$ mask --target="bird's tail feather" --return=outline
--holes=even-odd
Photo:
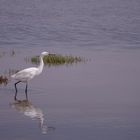
[[[15,78],[15,74],[14,74],[10,76],[12,77],[10,78]]]

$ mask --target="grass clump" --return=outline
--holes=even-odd
[[[50,54],[50,55],[44,57],[44,64],[50,66],[65,65],[72,65],[72,64],[84,61],[84,59],[80,57],[74,56],[66,56],[54,54]],[[39,63],[39,61],[38,57],[32,57],[31,60],[32,63],[37,64]]]
[[[8,83],[8,78],[6,77],[1,75],[0,78],[0,85],[2,85],[2,84],[6,86]]]
[[[4,51],[1,52],[0,50],[0,58],[7,56],[5,57],[9,56],[8,57],[10,56],[11,57],[15,56],[16,52],[13,50],[8,51],[10,52]]]

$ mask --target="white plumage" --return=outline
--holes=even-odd
[[[42,72],[44,65],[43,58],[44,56],[50,54],[47,52],[42,52],[40,56],[40,63],[38,67],[33,67],[22,70],[11,76],[13,79],[17,80],[17,82],[15,84],[15,91],[16,89],[15,98],[16,101],[17,92],[17,88],[16,85],[21,82],[25,82],[26,84],[25,92],[26,94],[26,99],[27,97],[27,91],[28,81],[35,77],[35,76],[40,74]]]
[[[24,82],[31,80],[33,77],[37,75],[38,69],[39,68],[32,67],[30,68],[29,68],[22,70],[11,76],[13,78],[16,80]]]

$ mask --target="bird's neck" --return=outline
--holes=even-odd
[[[40,56],[40,63],[38,67],[38,73],[39,75],[42,71],[44,66],[43,57],[44,56]]]

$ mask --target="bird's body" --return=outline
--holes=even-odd
[[[32,77],[33,79],[35,75],[36,77],[38,70],[38,69],[34,67],[30,67],[32,68],[29,68],[22,70],[11,76],[13,78],[18,81],[25,82],[26,82],[32,79]]]
[[[40,63],[38,67],[32,67],[24,69],[18,72],[11,76],[13,79],[17,80],[17,82],[15,84],[15,91],[16,89],[15,100],[16,100],[17,93],[17,89],[16,85],[21,82],[25,82],[26,84],[26,90],[25,88],[26,97],[27,99],[27,85],[28,81],[35,77],[35,76],[40,74],[40,72],[41,74],[44,66],[43,58],[44,56],[50,54],[47,52],[42,52],[40,58]]]

